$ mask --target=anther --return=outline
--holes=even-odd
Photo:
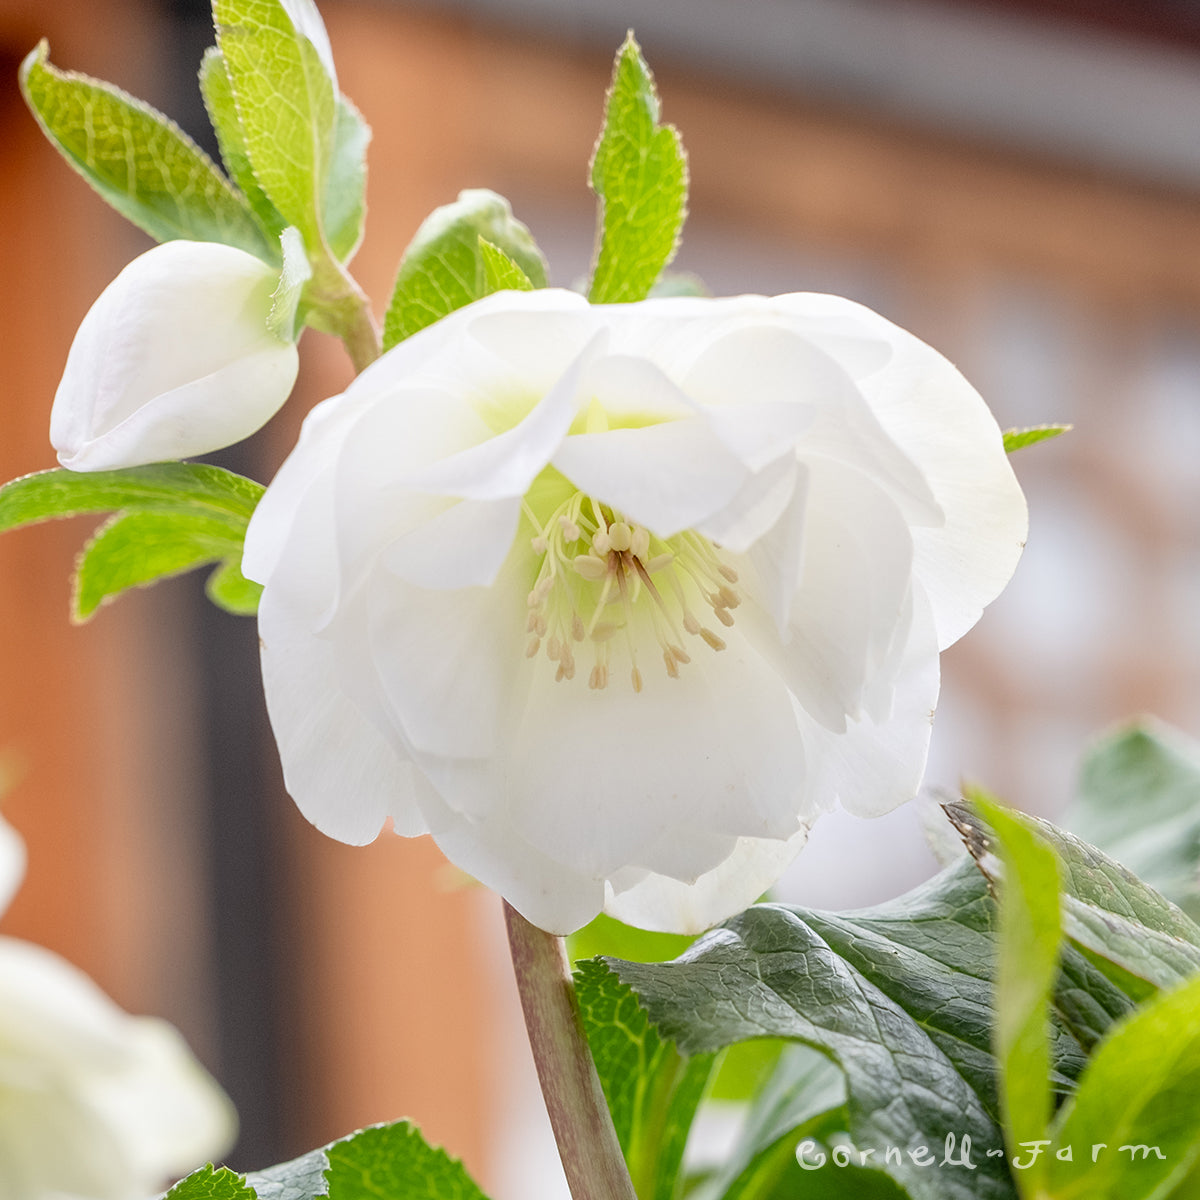
[[[675,560],[675,555],[671,553],[666,553],[657,556],[645,563],[646,569],[649,574],[653,574],[661,570],[670,565]]]
[[[683,664],[691,663],[690,657],[682,648],[671,644],[668,648],[676,662]]]
[[[740,597],[737,592],[728,586],[722,585],[717,594],[722,605],[727,608],[732,609],[738,607],[740,603]]]
[[[553,661],[559,660],[562,655],[563,648],[557,636],[552,636],[547,643],[547,656]]]
[[[668,676],[672,678],[678,678],[679,674],[674,655],[671,649],[664,650],[663,656]]]
[[[601,527],[593,536],[591,544],[593,549],[597,555],[602,556],[607,555],[611,548],[609,533]]]
[[[738,574],[734,569],[724,564],[718,564],[718,572],[730,583],[738,583]]]
[[[714,607],[714,612],[718,620],[727,627],[731,627],[734,623],[734,618],[725,607]]]
[[[707,628],[700,628],[700,637],[715,651],[725,650],[726,646],[724,640]]]
[[[598,581],[606,576],[608,569],[608,563],[603,559],[590,555],[578,555],[571,561],[576,572],[582,577],[591,581]]]
[[[596,690],[603,690],[607,685],[607,667],[602,664],[596,664],[591,671],[589,678],[589,688]]]
[[[547,552],[548,545],[545,537],[540,535],[531,538],[531,547],[536,554],[543,555]]]
[[[572,614],[572,624],[571,628],[572,636],[575,641],[580,641],[584,640],[585,634],[585,628],[582,620],[577,612]]]
[[[631,673],[631,681],[635,693],[640,693],[643,689],[643,678],[637,666],[633,666]]]
[[[645,528],[638,526],[633,529],[631,538],[630,551],[637,558],[644,560],[649,550],[649,533]]]
[[[632,540],[632,532],[629,525],[624,522],[615,522],[609,527],[608,536],[611,548],[619,553],[623,553],[631,548]]]
[[[683,621],[683,627],[688,633],[699,636],[702,632],[702,628],[695,616],[688,611],[684,616]]]
[[[526,658],[534,658],[537,654],[540,647],[540,639],[536,636],[531,638],[526,647]]]
[[[567,541],[572,542],[578,540],[581,535],[579,528],[569,517],[563,514],[560,518],[560,526],[564,536]]]

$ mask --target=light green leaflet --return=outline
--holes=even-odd
[[[242,148],[261,190],[286,222],[299,228],[311,253],[323,244],[322,210],[337,118],[337,99],[334,86],[315,47],[297,32],[280,0],[213,0],[217,40],[240,121]]]
[[[159,241],[185,239],[224,243],[244,250],[270,263],[278,262],[278,251],[259,226],[247,204],[203,151],[165,116],[113,86],[76,73],[59,71],[47,61],[48,48],[45,40],[23,61],[19,79],[24,97],[46,135],[67,160],[112,207]]]
[[[599,204],[597,247],[589,298],[594,304],[643,300],[675,253],[686,214],[688,171],[679,135],[673,127],[659,124],[660,107],[652,76],[631,33],[618,53],[607,99],[603,127],[592,158],[590,180]]]

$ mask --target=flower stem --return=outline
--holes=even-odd
[[[381,333],[371,310],[369,299],[344,266],[328,256],[315,262],[313,279],[308,292],[308,312],[305,320],[313,327],[338,337],[344,344],[356,374],[360,373],[381,355]]]
[[[504,908],[512,959],[528,1033],[541,1087],[573,1200],[637,1200],[585,1036],[563,940],[530,924],[506,902]]]

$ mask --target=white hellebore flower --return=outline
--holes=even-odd
[[[938,652],[970,627],[1013,572],[1026,533],[1026,508],[989,410],[951,365],[919,340],[853,302],[822,295],[657,300],[596,308],[569,292],[500,293],[455,313],[397,346],[314,413],[249,525],[244,571],[265,586],[259,615],[266,694],[290,792],[308,818],[328,834],[354,844],[372,839],[388,817],[404,836],[430,832],[451,861],[500,892],[533,923],[558,934],[580,927],[601,909],[645,927],[694,932],[739,910],[775,881],[818,816],[838,802],[857,814],[882,814],[914,796],[921,779],[939,683]]]
[[[160,1190],[167,1182],[226,1152],[234,1140],[237,1122],[229,1100],[193,1057],[178,1032],[164,1021],[125,1014],[83,973],[39,945],[0,936],[0,1194],[7,1200],[60,1200],[65,1196],[102,1200],[136,1200]],[[23,870],[24,854],[18,836],[0,821],[0,898],[7,904]]]
[[[83,319],[71,348],[51,413],[50,436],[62,465],[76,471],[113,469],[199,455],[231,444],[255,433],[279,408],[290,393],[299,366],[295,342],[278,338],[266,324],[280,273],[246,252],[219,244],[177,240],[162,244],[134,259],[107,287]]]

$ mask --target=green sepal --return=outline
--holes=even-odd
[[[617,54],[602,127],[591,161],[590,180],[598,202],[597,242],[589,298],[594,304],[644,300],[675,253],[686,214],[688,181],[687,162],[678,133],[672,126],[659,124],[660,106],[652,76],[631,31]]]
[[[1011,453],[1033,444],[1056,437],[1071,430],[1073,426],[1066,424],[1049,424],[1040,426],[1023,428],[1015,428],[1004,431],[1003,436],[1004,449],[1006,453]]]
[[[116,471],[78,473],[59,468],[22,477],[0,487],[0,532],[47,520],[109,511],[116,514],[101,526],[77,560],[72,603],[73,620],[87,620],[105,600],[126,589],[208,563],[220,563],[206,590],[215,604],[241,615],[254,613],[261,589],[241,575],[240,564],[246,526],[264,490],[258,483],[206,463],[162,463]]]
[[[266,324],[271,332],[282,341],[294,342],[297,336],[298,314],[305,285],[312,278],[313,272],[300,231],[293,226],[289,226],[281,235],[282,267],[279,283],[272,295],[272,301]]]
[[[421,225],[402,258],[384,322],[383,347],[385,351],[419,330],[495,290],[489,283],[486,252],[480,247],[483,241],[504,254],[537,289],[546,285],[546,263],[529,230],[514,217],[507,199],[485,188],[462,191],[456,201],[435,210]],[[497,260],[491,255],[493,278],[497,269]]]
[[[217,42],[240,122],[241,146],[258,186],[286,222],[299,228],[311,255],[323,245],[322,212],[338,114],[336,89],[314,45],[296,29],[281,0],[212,0]]]
[[[48,62],[48,46],[44,40],[24,59],[19,74],[22,93],[43,131],[68,162],[113,208],[158,241],[182,239],[223,243],[246,251],[267,262],[275,262],[273,246],[259,227],[247,203],[204,152],[168,118],[114,86],[77,73],[60,71]]]

